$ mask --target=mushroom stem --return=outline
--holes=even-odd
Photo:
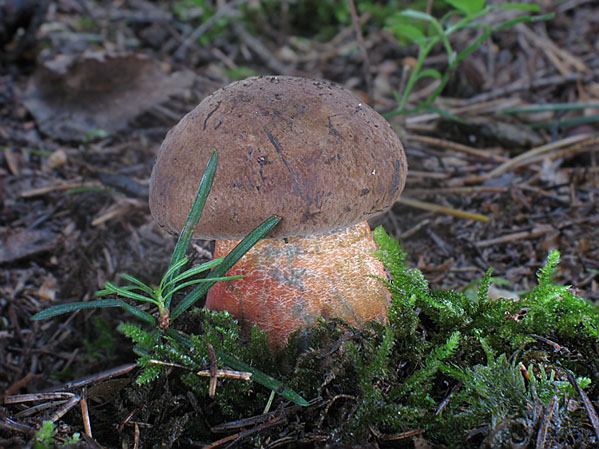
[[[381,281],[375,277],[387,279],[383,264],[373,256],[373,251],[377,249],[367,221],[341,231],[317,236],[302,236],[285,239],[266,239],[259,242],[229,271],[227,275],[245,275],[246,278],[216,283],[208,293],[206,307],[215,310],[227,310],[247,327],[255,324],[265,331],[273,350],[284,347],[290,334],[299,329],[313,326],[319,318],[339,318],[352,325],[358,327],[371,320],[385,322],[387,315],[387,308],[390,303],[390,293]],[[237,240],[221,240],[216,242],[214,257],[223,257],[235,247]]]

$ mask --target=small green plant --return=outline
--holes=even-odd
[[[549,19],[554,15],[550,14],[535,16],[526,15],[510,19],[502,23],[490,25],[480,23],[476,21],[487,15],[494,9],[511,9],[537,13],[540,9],[538,5],[520,3],[493,5],[486,5],[486,0],[444,0],[452,8],[439,19],[424,12],[411,9],[404,10],[392,15],[387,22],[387,26],[398,38],[412,42],[418,46],[418,54],[416,64],[412,70],[402,93],[396,92],[397,108],[388,115],[413,113],[420,109],[429,108],[448,83],[451,74],[458,64],[478,48],[493,33],[507,28],[522,22],[530,22]],[[439,81],[438,85],[430,96],[415,108],[407,109],[408,99],[417,82],[425,78],[431,78]],[[453,47],[449,39],[451,35],[466,28],[477,28],[483,31],[467,48],[457,52]],[[438,44],[442,45],[447,57],[447,68],[443,73],[433,68],[423,68],[430,53]],[[427,25],[428,28],[418,26],[419,22]]]
[[[55,424],[51,421],[47,420],[48,421],[43,421],[40,427],[36,432],[35,437],[35,441],[34,446],[36,449],[49,448],[53,447],[53,439],[56,434]]]
[[[205,322],[205,332],[202,336],[187,335],[172,328],[173,321],[177,319],[207,293],[208,289],[218,281],[239,278],[225,276],[226,272],[260,239],[278,223],[279,219],[275,217],[267,219],[243,239],[227,256],[181,271],[187,262],[185,255],[191,240],[194,227],[199,220],[214,178],[218,156],[216,150],[208,162],[193,205],[176,245],[170,263],[158,286],[151,287],[127,273],[120,276],[130,284],[120,287],[108,281],[96,296],[113,294],[120,298],[100,299],[88,302],[78,302],[53,306],[34,315],[31,319],[38,320],[79,310],[110,307],[119,307],[151,327],[150,331],[136,325],[121,325],[122,332],[136,343],[136,351],[140,356],[140,365],[145,368],[139,379],[141,384],[157,378],[164,366],[150,361],[168,363],[175,360],[185,368],[197,370],[208,363],[206,342],[213,341],[215,355],[221,363],[239,371],[250,372],[253,380],[280,394],[287,399],[302,405],[308,405],[304,399],[275,379],[250,366],[228,353],[237,352],[238,347],[227,343],[233,340],[210,337],[210,326]],[[173,307],[172,301],[174,294],[185,288],[199,284]],[[148,303],[157,308],[157,316],[141,308]],[[194,276],[212,269],[204,278],[199,279]],[[141,306],[132,305],[124,299],[140,302]],[[168,360],[155,359],[162,356]],[[185,354],[196,351],[193,355]]]
[[[55,447],[54,440],[57,434],[56,425],[50,419],[42,422],[38,430],[36,431],[33,444],[33,449],[54,449]],[[75,433],[70,436],[61,444],[57,447],[65,448],[80,441],[80,433]]]
[[[109,137],[109,136],[108,132],[103,129],[97,128],[98,129],[93,129],[85,133],[83,137],[83,141],[84,145],[87,145],[97,139],[103,139]]]

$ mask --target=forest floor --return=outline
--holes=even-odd
[[[30,316],[49,306],[67,302],[93,300],[93,294],[124,271],[150,284],[159,279],[167,266],[176,241],[153,221],[146,201],[154,157],[168,129],[208,93],[248,74],[277,74],[326,78],[349,88],[383,114],[398,107],[394,92],[402,89],[417,54],[417,47],[403,43],[383,27],[375,13],[359,10],[370,71],[367,77],[351,19],[327,25],[327,33],[313,28],[308,18],[297,18],[291,2],[275,3],[261,9],[251,2],[218,2],[217,20],[207,21],[201,6],[183,13],[168,6],[174,2],[134,0],[97,2],[59,0],[50,4],[40,28],[5,38],[0,56],[0,395],[52,391],[67,382],[135,362],[130,343],[114,331],[121,317],[115,308],[81,312],[49,320],[32,322]],[[599,5],[596,1],[574,0],[560,2],[540,1],[541,12],[556,14],[549,20],[519,24],[495,33],[457,67],[433,109],[387,117],[406,147],[409,169],[407,184],[401,201],[371,224],[384,226],[401,244],[411,265],[421,270],[432,287],[463,290],[492,267],[495,282],[491,296],[514,296],[530,290],[536,283],[536,274],[553,248],[561,252],[557,283],[573,286],[577,295],[592,301],[599,301],[599,46]],[[124,400],[110,407],[99,403],[111,400],[96,390],[90,419],[96,441],[86,436],[86,447],[143,447],[144,423],[133,424]],[[41,410],[24,417],[14,405],[0,405],[0,447],[19,447],[32,438],[28,431],[46,414]],[[418,82],[408,102],[414,105],[432,95],[435,79]],[[79,404],[60,420],[69,430],[84,433]],[[481,32],[471,28],[451,36],[452,45],[459,50],[466,48]],[[442,72],[448,67],[445,53],[439,44],[424,65]],[[509,109],[557,104],[590,104],[585,108],[549,109],[513,113]],[[193,255],[198,261],[211,257],[211,242],[196,242]],[[505,11],[493,10],[484,20],[500,24]],[[184,393],[176,397],[182,409],[191,407]],[[373,429],[368,444],[384,444]],[[165,447],[182,444],[167,436],[162,441]],[[315,5],[313,22],[324,21]],[[124,394],[119,383],[108,394]],[[327,444],[324,437],[309,444]],[[10,27],[0,22],[0,32]],[[431,204],[445,208],[432,211]]]

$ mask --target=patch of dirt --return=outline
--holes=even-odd
[[[368,99],[362,61],[351,24],[337,24],[332,37],[319,41],[293,28],[287,16],[258,16],[255,20],[273,20],[261,33],[234,14],[244,2],[216,2],[220,21],[177,15],[170,2],[135,0],[93,2],[62,0],[51,2],[41,26],[23,29],[0,41],[0,174],[0,395],[49,391],[72,379],[92,376],[88,386],[97,382],[99,372],[133,362],[129,341],[112,332],[112,344],[101,341],[103,325],[113,330],[121,318],[117,308],[77,313],[34,323],[29,317],[50,305],[92,300],[95,291],[124,271],[147,283],[157,282],[168,264],[176,240],[153,223],[147,204],[147,189],[154,157],[168,129],[210,92],[244,73],[284,73],[332,79]],[[559,103],[598,103],[599,93],[596,36],[599,14],[596,2],[541,2],[543,11],[556,13],[552,20],[520,25],[498,33],[460,65],[435,106],[461,118],[464,122],[449,121],[433,111],[388,118],[406,145],[410,170],[404,199],[371,224],[382,225],[399,240],[414,266],[422,270],[432,287],[463,288],[493,267],[493,275],[510,282],[500,288],[509,293],[528,291],[535,283],[535,274],[553,248],[561,250],[560,283],[573,285],[579,296],[599,301],[599,144],[597,119],[571,126],[565,120],[592,117],[598,108],[506,114],[499,111],[520,106]],[[126,382],[111,384],[107,392],[87,395],[93,414],[93,438],[83,439],[88,447],[148,447],[149,442],[182,447],[192,442],[179,440],[195,406],[184,388],[164,382],[165,393],[129,387],[132,370],[112,373]],[[386,113],[396,106],[393,91],[402,87],[416,48],[401,46],[389,32],[378,29],[369,13],[361,13],[374,88],[374,108]],[[77,60],[90,52],[106,56],[117,52],[130,60],[149,61],[155,76],[130,86],[136,94],[123,96],[121,79],[100,63],[83,72],[61,71],[55,85],[40,71],[59,58]],[[0,409],[0,447],[21,447],[36,424],[64,405],[54,405],[50,411],[12,419],[22,409],[4,404]],[[64,433],[83,432],[79,404],[62,419]],[[78,90],[84,87],[103,100],[118,99],[99,108]],[[456,48],[465,48],[478,31],[474,30],[454,38]],[[441,70],[446,67],[440,48],[426,65]],[[193,257],[200,259],[211,253],[210,242],[199,242]],[[410,101],[430,95],[430,83],[420,83]],[[325,446],[326,435],[306,435],[305,444]],[[54,94],[41,97],[34,86],[42,80]],[[169,429],[168,435],[150,429],[153,419]],[[298,423],[288,443],[302,432]],[[207,427],[210,416],[197,418]]]

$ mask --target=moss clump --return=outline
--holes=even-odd
[[[312,407],[296,408],[284,431],[288,440],[346,445],[357,442],[397,440],[403,433],[413,431],[432,444],[453,447],[481,447],[523,446],[535,441],[542,424],[547,430],[545,440],[555,446],[589,445],[594,441],[584,408],[576,407],[577,392],[567,380],[571,370],[591,396],[599,394],[598,307],[575,294],[571,288],[556,284],[553,277],[559,261],[559,253],[552,252],[538,274],[538,286],[518,300],[506,298],[488,299],[491,270],[480,280],[477,291],[431,290],[421,271],[409,268],[400,245],[380,228],[373,232],[379,246],[378,256],[389,270],[392,280],[384,281],[392,294],[388,326],[372,323],[360,330],[338,321],[323,321],[319,327],[292,336],[287,352],[274,365],[264,335],[256,329],[243,338],[238,325],[227,313],[196,310],[193,322],[202,324],[183,341],[175,333],[144,329],[137,325],[121,324],[121,331],[134,340],[142,369],[138,382],[145,384],[178,365],[183,383],[192,389],[204,417],[187,432],[196,439],[210,440],[210,426],[261,414],[268,400],[269,390],[255,383],[232,379],[220,380],[215,398],[208,397],[208,379],[196,376],[197,371],[209,368],[211,348],[231,354],[248,365],[283,380],[283,384],[309,399],[318,398]],[[249,446],[280,437],[281,427],[263,428],[244,439]],[[269,410],[280,410],[290,404],[278,396]]]
[[[174,367],[180,370],[181,380],[197,394],[206,403],[211,403],[211,414],[226,419],[239,418],[239,410],[245,409],[248,413],[259,413],[265,404],[269,391],[250,382],[235,378],[218,380],[218,392],[213,399],[209,398],[209,378],[196,374],[200,371],[210,369],[214,352],[220,351],[230,354],[235,354],[235,358],[253,367],[259,366],[273,372],[273,365],[265,335],[256,328],[252,330],[250,341],[245,343],[242,339],[239,324],[226,312],[220,312],[203,309],[197,309],[191,313],[201,325],[201,329],[196,333],[187,335],[185,340],[176,337],[176,333],[167,333],[156,330],[148,331],[136,324],[122,323],[118,329],[135,342],[134,350],[139,356],[138,363],[143,368],[136,381],[141,385],[151,382]]]
[[[374,234],[380,249],[378,255],[391,274],[391,281],[385,281],[393,296],[388,326],[374,325],[365,330],[357,331],[332,353],[334,370],[354,380],[348,383],[338,377],[317,392],[330,398],[351,397],[356,399],[335,411],[344,418],[331,425],[332,439],[338,443],[362,442],[379,437],[380,441],[417,429],[428,442],[455,447],[497,447],[534,442],[542,421],[551,411],[547,440],[560,446],[592,441],[592,432],[583,424],[587,418],[584,411],[568,409],[576,395],[567,380],[566,369],[571,369],[591,394],[597,394],[599,308],[576,295],[571,288],[558,285],[552,280],[559,261],[559,252],[552,252],[538,274],[538,286],[518,300],[507,298],[488,299],[492,269],[481,279],[477,291],[431,290],[422,273],[407,266],[405,251],[379,227]],[[313,383],[324,349],[303,355],[296,367],[296,388],[303,392],[302,382]],[[327,372],[317,374],[326,378]]]

